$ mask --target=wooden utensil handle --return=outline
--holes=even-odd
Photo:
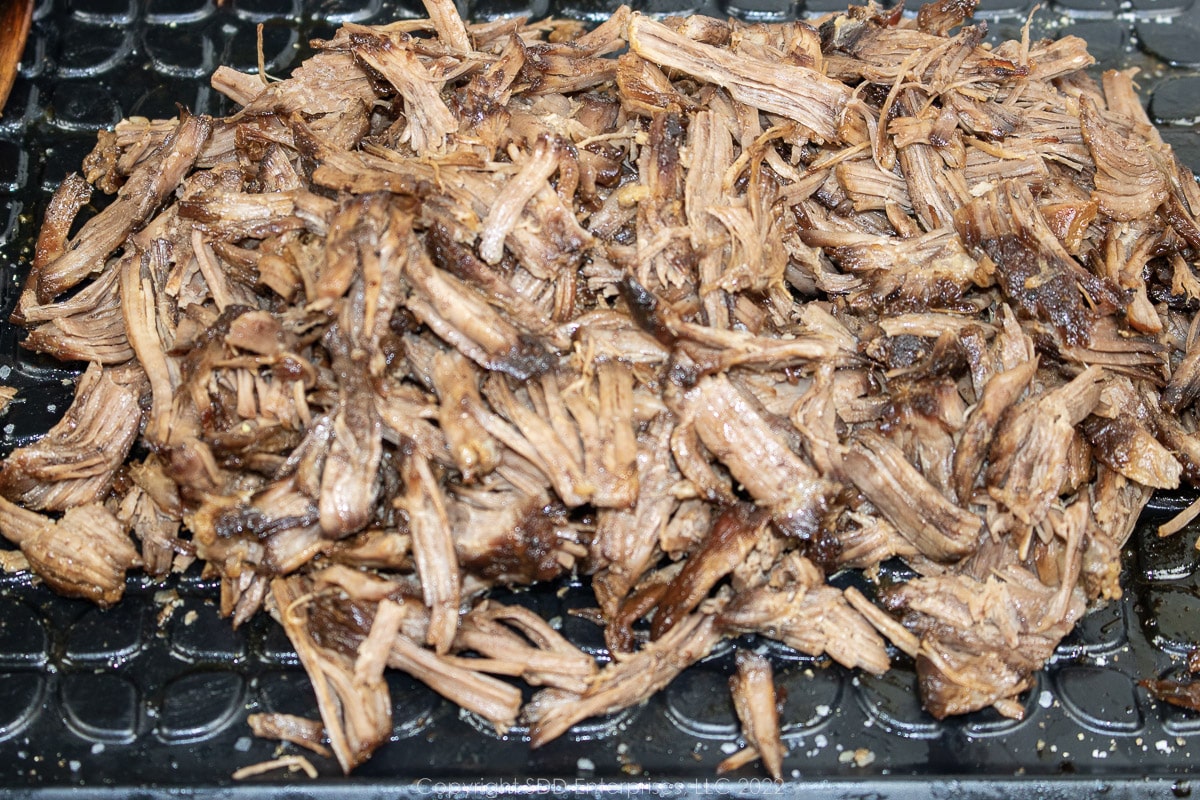
[[[2,113],[15,80],[32,20],[34,0],[0,0],[0,113]]]

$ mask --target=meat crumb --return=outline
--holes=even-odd
[[[309,779],[316,779],[319,775],[316,769],[304,755],[288,755],[271,760],[243,767],[232,773],[231,778],[238,781],[279,770],[286,770],[291,773],[303,771]]]

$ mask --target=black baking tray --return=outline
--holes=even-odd
[[[235,633],[215,612],[216,587],[193,571],[159,584],[134,575],[125,601],[109,612],[56,596],[20,575],[0,575],[0,796],[48,798],[176,797],[329,798],[621,797],[646,792],[675,797],[1122,797],[1187,797],[1200,750],[1200,714],[1156,703],[1136,681],[1181,673],[1183,659],[1200,635],[1200,596],[1195,529],[1160,541],[1151,526],[1194,498],[1186,493],[1157,496],[1127,548],[1123,599],[1088,614],[1025,696],[1026,718],[1018,723],[987,711],[938,723],[920,709],[912,666],[902,660],[883,678],[861,675],[764,641],[728,642],[642,707],[578,725],[560,739],[532,752],[521,727],[502,737],[402,673],[389,678],[395,709],[393,738],[349,779],[332,762],[313,757],[320,779],[276,774],[234,785],[229,776],[235,769],[291,750],[251,737],[244,718],[258,709],[316,716],[315,700],[293,651],[276,625],[262,616]],[[284,75],[305,56],[309,38],[329,36],[340,22],[376,22],[423,15],[420,3],[373,0],[42,0],[17,82],[0,124],[0,303],[5,317],[17,297],[41,215],[54,187],[90,150],[97,130],[125,116],[174,117],[179,103],[200,114],[230,111],[206,80],[219,64],[257,71],[256,26],[262,22],[267,72]],[[1139,87],[1166,139],[1193,169],[1200,169],[1200,9],[1195,0],[1054,0],[1035,15],[1034,34],[1084,36],[1103,67],[1140,67]],[[757,764],[718,778],[714,766],[741,744],[726,686],[735,643],[769,653],[786,694],[784,736],[789,748],[783,785],[768,782]],[[17,400],[0,419],[0,453],[43,433],[70,401],[75,370],[19,349],[17,330],[0,324],[0,382],[21,388]],[[645,0],[636,7],[651,13],[705,13],[761,21],[809,18],[843,7],[845,0]],[[567,612],[595,603],[584,584],[568,583],[504,596],[552,618],[579,646],[605,658],[598,630]],[[582,0],[491,0],[459,7],[469,17],[566,15],[591,22],[606,18],[616,3]],[[1018,37],[1033,0],[983,0],[979,13],[994,41]]]

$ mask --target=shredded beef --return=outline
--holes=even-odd
[[[392,736],[386,669],[405,671],[503,732],[523,721],[540,747],[583,719],[640,703],[725,639],[753,634],[878,675],[900,657],[914,664],[926,709],[938,717],[990,707],[1016,717],[1036,673],[1089,605],[1120,595],[1120,552],[1151,492],[1200,482],[1200,350],[1190,309],[1200,294],[1200,192],[1138,105],[1132,71],[1093,78],[1081,39],[986,44],[971,0],[939,0],[910,17],[869,6],[777,26],[698,17],[658,19],[623,7],[593,30],[562,20],[466,23],[449,0],[425,0],[429,18],[376,27],[347,23],[288,79],[268,83],[221,67],[211,83],[241,109],[230,116],[122,121],[53,196],[13,321],[29,329],[23,346],[88,365],[63,421],[0,465],[0,532],[52,588],[108,606],[121,598],[127,569],[159,576],[200,559],[220,585],[220,610],[238,626],[263,610],[281,622],[313,684],[322,722],[271,714],[252,717],[254,731],[332,755],[349,772]],[[565,575],[590,579],[611,661],[584,652],[531,610],[497,603],[489,589],[554,581]],[[748,746],[725,769],[759,758],[777,779],[785,756],[769,662],[743,651],[731,687]],[[870,587],[887,559],[902,560],[912,579]],[[1193,684],[1157,683],[1160,696],[1195,707]],[[866,580],[843,592],[827,579],[842,569],[862,570]],[[94,190],[117,195],[103,210],[77,222]],[[540,688],[527,702],[515,681]]]

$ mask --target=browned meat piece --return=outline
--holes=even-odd
[[[537,748],[556,738],[577,722],[590,717],[611,714],[641,702],[666,685],[688,666],[707,655],[721,637],[716,631],[712,617],[701,614],[693,614],[683,620],[662,638],[626,658],[606,666],[584,692],[578,693],[555,689],[541,690],[525,708],[524,713],[531,723],[531,745]]]
[[[450,227],[449,221],[439,218],[425,234],[431,258],[436,266],[481,291],[492,305],[502,310],[509,319],[530,334],[546,336],[556,348],[568,349],[567,341],[556,334],[549,317],[537,299],[525,296],[497,270],[484,263],[469,246],[472,235],[463,229]]]
[[[583,476],[582,456],[573,424],[567,420],[566,409],[556,403],[552,413],[541,383],[527,382],[519,394],[502,376],[494,374],[484,384],[484,395],[492,407],[506,419],[481,408],[476,413],[478,421],[485,429],[541,473],[567,506],[576,507],[586,503],[594,488]],[[552,392],[557,384],[549,383]],[[547,382],[555,381],[551,375]]]
[[[1138,219],[1154,213],[1167,197],[1167,181],[1154,153],[1131,136],[1124,135],[1113,121],[1103,119],[1101,110],[1090,99],[1083,103],[1080,112],[1081,131],[1096,166],[1094,196],[1102,212],[1119,221]]]
[[[896,134],[898,119],[889,123],[888,129],[896,140],[897,159],[904,175],[914,214],[926,231],[934,231],[953,223],[955,211],[969,199],[970,195],[964,174],[957,170],[947,170],[942,156],[933,145],[917,141],[900,142]],[[908,119],[926,105],[924,93],[914,89],[903,89],[894,108]]]
[[[332,441],[324,462],[318,508],[322,533],[330,538],[340,538],[362,529],[370,522],[377,497],[377,474],[382,456],[382,426],[375,400],[362,363],[339,358],[334,364],[341,369],[342,379],[337,408],[332,420]]]
[[[444,496],[428,462],[418,454],[412,453],[405,457],[402,472],[405,489],[404,495],[396,499],[396,506],[408,514],[408,526],[412,536],[413,559],[419,575],[424,598],[430,609],[430,622],[427,640],[440,653],[446,653],[452,644],[458,623],[461,588],[460,572]]]
[[[116,192],[124,177],[128,176],[148,159],[155,156],[160,145],[178,130],[185,115],[180,115],[179,119],[151,120],[136,117],[119,121],[114,128],[115,137],[98,136],[97,147],[84,160],[85,178],[109,194]],[[196,166],[203,169],[212,169],[222,164],[228,164],[234,153],[235,129],[222,121],[214,120],[214,131],[197,157]],[[115,148],[116,154],[101,153],[97,165],[97,151]],[[107,162],[112,155],[116,156],[115,172]],[[103,175],[100,170],[107,170]]]
[[[320,645],[314,637],[313,622],[310,618],[305,578],[272,580],[271,591],[274,614],[283,627],[312,683],[330,745],[343,770],[347,772],[367,758],[391,733],[391,709],[388,689],[380,674],[359,674],[358,664],[374,654],[365,650],[356,654],[355,650]],[[386,627],[394,637],[395,631],[387,618],[380,621],[378,613],[369,630],[374,634],[377,624],[381,631]],[[394,619],[396,630],[400,621]]]
[[[1014,698],[1031,687],[1030,671],[1040,663],[1038,653],[1044,659],[1050,652],[1044,647],[1034,649],[1026,642],[1018,642],[1017,647],[1022,647],[1022,654],[1006,663],[992,653],[978,655],[945,647],[933,657],[923,654],[917,656],[916,667],[924,709],[939,719],[992,706],[1005,716],[1019,718],[1024,708]]]
[[[551,580],[571,568],[586,551],[578,542],[567,517],[566,509],[545,494],[523,494],[517,491],[471,491],[464,489],[458,492],[447,508],[453,534],[455,551],[462,570],[488,582],[521,585]]]
[[[1162,404],[1167,410],[1178,413],[1194,403],[1197,397],[1200,397],[1200,347],[1197,343],[1200,338],[1189,341],[1184,358],[1174,370],[1162,394]]]
[[[894,171],[883,171],[871,159],[858,159],[840,163],[835,168],[836,178],[856,211],[886,211],[889,207],[910,213],[912,208],[907,186],[903,178]]]
[[[1102,367],[1116,373],[1124,374],[1134,379],[1147,380],[1157,384],[1162,383],[1168,372],[1164,362],[1165,348],[1153,339],[1144,336],[1130,337],[1118,328],[1111,316],[1098,320],[1092,329],[1091,338],[1086,346],[1073,344],[1061,331],[1034,323],[1027,323],[1026,327],[1042,344],[1043,348],[1082,368],[1090,366]]]
[[[415,452],[447,468],[454,466],[448,456],[444,432],[430,421],[437,417],[437,406],[434,399],[410,384],[384,380],[382,384],[375,384],[377,407],[383,427],[383,439],[390,445],[411,447]]]
[[[917,21],[918,27],[924,32],[943,36],[972,16],[977,5],[977,0],[940,0],[923,5],[919,10]]]
[[[619,49],[623,46],[622,34],[630,15],[628,6],[620,6],[596,29],[585,35],[575,22],[565,23],[568,30],[574,29],[570,35],[564,36],[561,44],[553,41],[535,42],[527,50],[528,61],[524,69],[526,79],[532,83],[530,91],[537,94],[583,91],[615,79],[616,65],[615,60],[600,58]]]
[[[472,409],[484,408],[478,385],[479,374],[459,352],[438,352],[435,358],[431,376],[440,401],[438,413],[439,426],[445,435],[450,453],[466,484],[473,483],[492,472],[499,464],[501,456],[500,445],[479,423]]]
[[[202,196],[180,201],[176,207],[180,218],[188,220],[198,230],[210,236],[210,242],[223,241],[237,241],[247,238],[264,238],[269,235],[308,229],[318,233],[326,233],[326,218],[334,204],[326,198],[301,190],[292,190],[262,194],[229,192],[213,196]],[[205,277],[211,281],[220,281],[224,277],[210,269]],[[215,287],[209,287],[214,289],[214,294],[219,300],[219,290]]]
[[[1123,591],[1120,584],[1121,561],[1120,554],[1133,531],[1140,512],[1154,491],[1129,480],[1119,473],[1100,464],[1093,490],[1095,496],[1094,519],[1096,528],[1088,539],[1083,555],[1082,580],[1090,597],[1101,597],[1106,599],[1121,598]]]
[[[1157,410],[1152,415],[1153,425],[1158,441],[1164,445],[1181,465],[1184,479],[1194,486],[1200,483],[1200,437],[1187,431],[1176,416]]]
[[[424,0],[424,6],[436,30],[440,41],[450,49],[462,53],[469,53],[472,48],[466,27],[453,2],[449,0]]]
[[[663,71],[654,64],[632,53],[626,53],[619,56],[616,80],[621,92],[629,104],[643,114],[650,115],[657,111],[667,111],[673,106],[679,109],[689,109],[694,105],[688,97],[674,87]]]
[[[1104,378],[1103,370],[1092,366],[1058,389],[1024,401],[1010,412],[997,430],[989,451],[990,464],[987,469],[987,482],[989,495],[1025,525],[1035,525],[1043,519],[1050,505],[1059,494],[1067,472],[1069,442],[1076,434],[1074,426],[1091,413],[1099,400]]]
[[[891,388],[892,399],[883,409],[887,438],[901,450],[909,463],[914,464],[936,490],[947,498],[954,497],[951,472],[955,448],[955,438],[966,425],[967,407],[957,382],[916,371],[911,377],[897,377]],[[930,347],[929,363],[932,368],[948,359],[958,359],[956,337],[944,331]]]
[[[1039,213],[1027,188],[1010,181],[960,207],[955,216],[955,223],[963,239],[996,264],[995,278],[1006,296],[1026,313],[1053,324],[1069,343],[1086,345],[1091,337],[1094,315],[1080,290],[1086,291],[1091,302],[1117,302],[1113,290],[1086,271],[1067,253]]]
[[[462,281],[434,267],[423,252],[411,253],[405,267],[407,276],[417,291],[417,296],[410,297],[407,304],[410,311],[446,342],[486,369],[503,371],[522,381],[548,370],[553,362],[542,343],[519,331],[514,324],[498,313]]]
[[[30,508],[61,511],[102,499],[111,486],[114,475],[127,457],[137,435],[141,418],[139,399],[145,382],[138,369],[104,369],[94,364],[78,379],[75,398],[64,417],[37,443],[13,451],[0,467],[0,493]]]
[[[289,742],[306,748],[320,756],[327,758],[333,755],[331,751],[323,745],[324,731],[322,724],[318,721],[281,713],[256,713],[248,716],[246,720],[254,735],[263,738]]]
[[[681,230],[686,218],[683,207],[672,199],[678,197],[685,184],[683,153],[684,143],[682,121],[673,108],[665,112],[656,112],[650,117],[646,145],[640,149],[637,165],[641,196],[637,206],[634,229],[638,239],[632,256],[637,266],[631,265],[637,284],[647,292],[675,285],[691,284],[691,265],[697,257],[689,238],[672,232]]]
[[[1049,82],[1057,78],[1075,74],[1095,63],[1095,59],[1088,53],[1086,41],[1074,36],[1066,36],[1056,40],[1045,39],[1030,47],[1029,53],[1030,65],[1030,74],[1035,80]]]
[[[983,287],[991,285],[990,270],[970,257],[963,248],[961,241],[950,231],[943,229],[916,237],[901,239],[893,237],[878,237],[846,232],[814,231],[803,233],[802,237],[807,244],[825,248],[843,270],[866,275],[870,292],[863,294],[873,303],[897,300],[923,305],[949,305],[972,285]]]
[[[780,339],[752,335],[744,331],[726,330],[684,323],[677,327],[677,333],[684,340],[679,344],[680,349],[696,362],[697,367],[703,374],[717,374],[739,366],[754,369],[778,369],[792,367],[804,368],[822,362],[832,362],[842,365],[853,363],[855,357],[847,348],[848,342],[823,330],[810,331],[806,330],[792,334],[792,338]]]
[[[32,350],[49,354],[63,360],[112,365],[119,365],[131,359],[134,354],[127,337],[120,301],[118,280],[121,270],[114,268],[105,272],[94,281],[66,300],[39,306],[30,305],[23,309],[26,324],[30,324],[29,335],[21,345]]]
[[[898,620],[873,603],[854,587],[849,587],[843,593],[847,603],[861,614],[879,632],[901,651],[910,657],[916,658],[920,649],[920,640],[913,634]]]
[[[497,264],[503,256],[505,238],[516,226],[522,211],[542,187],[548,186],[547,180],[559,169],[561,144],[541,136],[520,169],[499,192],[483,222],[479,237],[479,253],[484,262],[491,265]]]
[[[898,532],[915,545],[921,554],[935,561],[955,561],[973,552],[983,529],[983,521],[977,516],[955,505],[928,483],[918,470],[905,459],[902,451],[882,436],[862,432],[851,444],[842,458],[841,469],[847,477],[880,511],[895,527]]]
[[[49,202],[37,240],[31,268],[34,273],[40,272],[62,255],[66,248],[71,228],[80,209],[88,203],[92,194],[92,185],[77,173],[71,173],[61,183]],[[38,304],[35,282],[28,282],[11,317],[11,322],[22,323],[30,321],[26,314],[29,307]]]
[[[1142,680],[1137,683],[1149,691],[1154,698],[1172,705],[1192,710],[1200,710],[1200,681],[1194,680],[1181,680],[1161,679],[1159,680]]]
[[[9,541],[19,546],[24,541],[32,537],[40,531],[49,521],[47,517],[39,513],[27,510],[0,497],[0,533]]]
[[[356,56],[384,77],[403,96],[408,124],[403,140],[421,157],[443,152],[446,146],[445,138],[458,130],[458,122],[439,94],[437,85],[427,69],[410,46],[401,38],[359,29],[352,36],[352,49]]]
[[[700,547],[687,558],[682,569],[668,585],[657,605],[651,629],[652,638],[659,639],[693,611],[719,581],[745,560],[751,549],[761,536],[769,518],[764,512],[746,504],[739,504],[723,511],[716,519]]]
[[[819,550],[819,524],[834,486],[817,475],[816,471],[788,446],[783,436],[773,430],[767,418],[724,376],[704,378],[678,398],[679,416],[694,425],[701,441],[760,504],[770,510],[776,523],[787,532],[804,540],[813,540]]]
[[[729,633],[760,633],[810,655],[828,655],[836,661],[850,668],[860,667],[876,674],[884,673],[891,664],[883,642],[869,623],[847,603],[841,592],[823,584],[823,574],[811,562],[792,553],[772,575],[779,585],[767,584],[735,596],[717,618],[718,628]]]
[[[668,443],[673,432],[669,419],[664,414],[655,419],[638,438],[637,459],[639,494],[636,504],[630,509],[605,509],[598,514],[596,529],[590,545],[590,559],[597,572],[592,581],[600,604],[610,619],[615,617],[617,608],[644,572],[652,566],[656,557],[659,534],[666,526],[678,502],[670,493],[670,488],[680,477],[673,467]]]
[[[694,486],[697,494],[710,501],[734,502],[735,497],[729,476],[710,462],[711,455],[702,443],[694,425],[688,419],[675,426],[670,438],[671,453],[678,469]]]
[[[1130,328],[1143,333],[1157,334],[1162,332],[1162,321],[1149,298],[1144,273],[1154,253],[1164,246],[1163,237],[1165,231],[1152,223],[1139,220],[1125,223],[1114,223],[1108,230],[1103,249],[1103,257],[1095,262],[1094,269],[1128,294],[1124,315]]]
[[[548,297],[534,320],[551,316],[563,319],[569,315],[575,302],[573,286],[576,280],[575,270],[580,266],[583,254],[596,244],[589,232],[582,227],[569,206],[547,183],[535,193],[506,240],[513,255],[532,281],[553,281],[556,288],[553,298]],[[560,159],[560,175],[565,169],[565,184],[574,187],[578,179],[578,166],[568,152]],[[526,278],[518,273],[513,288],[519,288]],[[537,284],[525,284],[526,291]]]
[[[386,196],[369,195],[352,199],[341,205],[332,216],[327,233],[324,262],[316,279],[316,285],[306,289],[306,293],[312,292],[314,300],[331,301],[346,294],[358,273],[364,270],[366,262],[384,248],[384,229],[386,225]]]
[[[321,536],[316,509],[310,498],[298,489],[294,479],[283,479],[238,502],[209,495],[188,520],[197,557],[221,566],[221,608],[223,615],[232,615],[235,626],[243,623],[259,610],[267,594],[269,577],[294,572],[307,561],[331,548],[333,543]],[[197,459],[203,458],[203,450],[196,450]]]
[[[481,671],[521,676],[529,685],[554,687],[567,691],[583,693],[598,670],[593,658],[575,647],[534,612],[519,606],[506,606],[485,600],[464,617],[456,641],[456,648],[472,651],[482,656],[478,667]]]
[[[194,421],[182,416],[173,406],[181,377],[178,361],[167,354],[174,343],[174,319],[166,304],[165,243],[160,240],[148,253],[122,260],[120,278],[121,306],[125,321],[126,336],[149,382],[152,398],[145,431],[146,440],[162,445],[172,440],[180,442],[195,431]]]
[[[939,718],[994,705],[1007,716],[1020,715],[1022,706],[1009,702],[1031,685],[1032,675],[1079,619],[1085,608],[1084,594],[1078,583],[1082,562],[1080,547],[1091,519],[1087,499],[1079,500],[1050,524],[1064,545],[1062,563],[1057,566],[1058,585],[1047,585],[1022,567],[1011,563],[1001,567],[979,565],[985,576],[955,575],[919,578],[882,592],[884,607],[901,612],[904,625],[921,639],[916,665],[926,709]],[[1011,558],[1012,549],[1006,549],[1004,558]]]
[[[712,507],[703,501],[696,498],[680,503],[667,524],[659,534],[659,547],[669,558],[678,559],[685,556],[701,543],[711,528]]]
[[[105,608],[119,601],[124,592],[126,571],[141,563],[139,555],[122,524],[102,505],[91,503],[71,507],[58,521],[24,510],[0,498],[0,534],[20,547],[34,572],[56,591],[67,596],[85,598]]]
[[[748,744],[745,752],[753,751],[761,758],[769,774],[777,781],[782,781],[782,760],[786,751],[780,736],[778,703],[774,683],[773,670],[770,663],[765,657],[746,650],[738,650],[736,659],[737,673],[728,680],[735,708]],[[718,767],[718,772],[724,772],[739,753],[725,760]]]
[[[84,180],[78,173],[71,173],[65,178],[52,197],[46,211],[36,244],[32,268],[36,270],[43,269],[60,256],[66,248],[71,227],[80,209],[90,201],[92,193],[92,188],[89,182]]]
[[[1183,467],[1167,448],[1160,444],[1150,432],[1136,421],[1122,415],[1108,419],[1095,416],[1087,418],[1082,425],[1082,430],[1092,445],[1092,451],[1095,457],[1126,477],[1145,486],[1155,488],[1178,488]]]
[[[606,361],[595,364],[596,382],[580,381],[566,388],[561,399],[574,420],[583,450],[583,464],[585,479],[595,488],[590,502],[598,508],[624,508],[633,505],[639,494],[637,455],[638,451],[634,415],[634,375],[629,367],[617,361]],[[547,405],[554,400],[558,388],[555,382],[543,381]]]
[[[911,565],[922,558],[920,550],[911,542],[897,531],[893,525],[883,518],[848,512],[844,515],[848,524],[836,532],[839,548],[837,565],[853,568],[868,568],[872,565],[882,563],[893,557],[900,557]]]
[[[360,617],[367,619],[371,614],[369,604],[389,599],[404,605],[405,617],[401,629],[406,635],[417,635],[423,638],[428,622],[428,610],[419,598],[420,588],[415,576],[407,575],[395,580],[389,580],[367,571],[336,564],[312,573],[317,590],[333,587],[340,591],[332,595],[323,594],[315,599],[312,613],[315,617],[324,615]],[[353,631],[347,628],[347,635],[358,636]],[[357,648],[359,640],[353,639],[352,646]]]
[[[958,86],[1018,80],[1029,74],[1031,68],[1018,63],[1003,53],[981,46],[982,31],[975,25],[961,31],[952,40],[909,26],[887,25],[887,19],[878,17],[853,19],[843,17],[843,23],[836,27],[824,48],[827,58],[827,74],[845,81],[863,80],[891,86],[911,71],[906,56],[914,52],[932,52],[936,47],[945,57],[924,63],[922,76],[936,91]],[[1068,55],[1076,56],[1079,49],[1086,58],[1086,45],[1076,38],[1076,48],[1068,48]],[[1062,67],[1061,61],[1046,71],[1053,73]],[[1087,66],[1090,60],[1072,68],[1077,69]]]
[[[114,512],[117,518],[141,543],[142,566],[147,573],[157,576],[164,576],[172,569],[177,551],[182,549],[179,535],[182,522],[159,505],[153,496],[139,486],[134,486]],[[184,558],[179,567],[190,562],[191,558]]]
[[[1036,188],[1050,180],[1050,171],[1046,160],[1038,150],[1037,141],[1026,138],[1008,137],[995,146],[1004,157],[996,159],[997,150],[983,142],[972,141],[965,152],[963,170],[965,180],[971,189],[1008,180],[1022,181]],[[1078,201],[1069,203],[1043,204],[1041,210],[1048,224],[1070,252],[1077,253],[1088,224],[1095,216],[1098,207],[1091,201]]]
[[[405,672],[422,681],[435,691],[463,708],[473,712],[490,722],[501,735],[517,721],[521,705],[521,693],[517,687],[470,668],[470,660],[453,660],[422,647],[405,635],[398,635],[392,642],[386,665]]]
[[[44,303],[49,302],[92,274],[100,272],[108,259],[133,231],[143,226],[175,189],[194,162],[211,131],[211,119],[200,116],[189,116],[163,144],[154,158],[148,160],[131,175],[119,192],[116,200],[96,216],[88,220],[57,257],[49,261],[31,275],[31,285],[36,286],[37,301]]]
[[[680,70],[700,79],[726,88],[734,99],[758,109],[794,120],[825,140],[836,140],[836,119],[850,96],[847,87],[808,68],[791,64],[762,62],[749,57],[736,58],[724,50],[692,40],[647,17],[635,14],[630,21],[628,33],[631,51],[662,67]]]
[[[335,114],[348,104],[370,102],[376,97],[376,91],[367,72],[360,65],[352,54],[333,48],[334,43],[322,43],[329,48],[304,61],[286,81],[264,83],[258,76],[247,76],[225,67],[218,67],[211,80],[214,88],[245,107],[242,113],[248,117],[266,112],[288,113],[299,112],[312,116]]]
[[[977,478],[987,456],[989,447],[1002,416],[1018,402],[1036,373],[1038,364],[1036,360],[1031,360],[1006,370],[994,373],[983,387],[982,395],[967,419],[956,448],[953,462],[954,486],[959,502],[965,504],[972,500]]]
[[[371,529],[343,540],[329,552],[330,559],[338,563],[343,564],[391,570],[412,570],[412,562],[410,557],[411,545],[411,537],[398,531]]]

